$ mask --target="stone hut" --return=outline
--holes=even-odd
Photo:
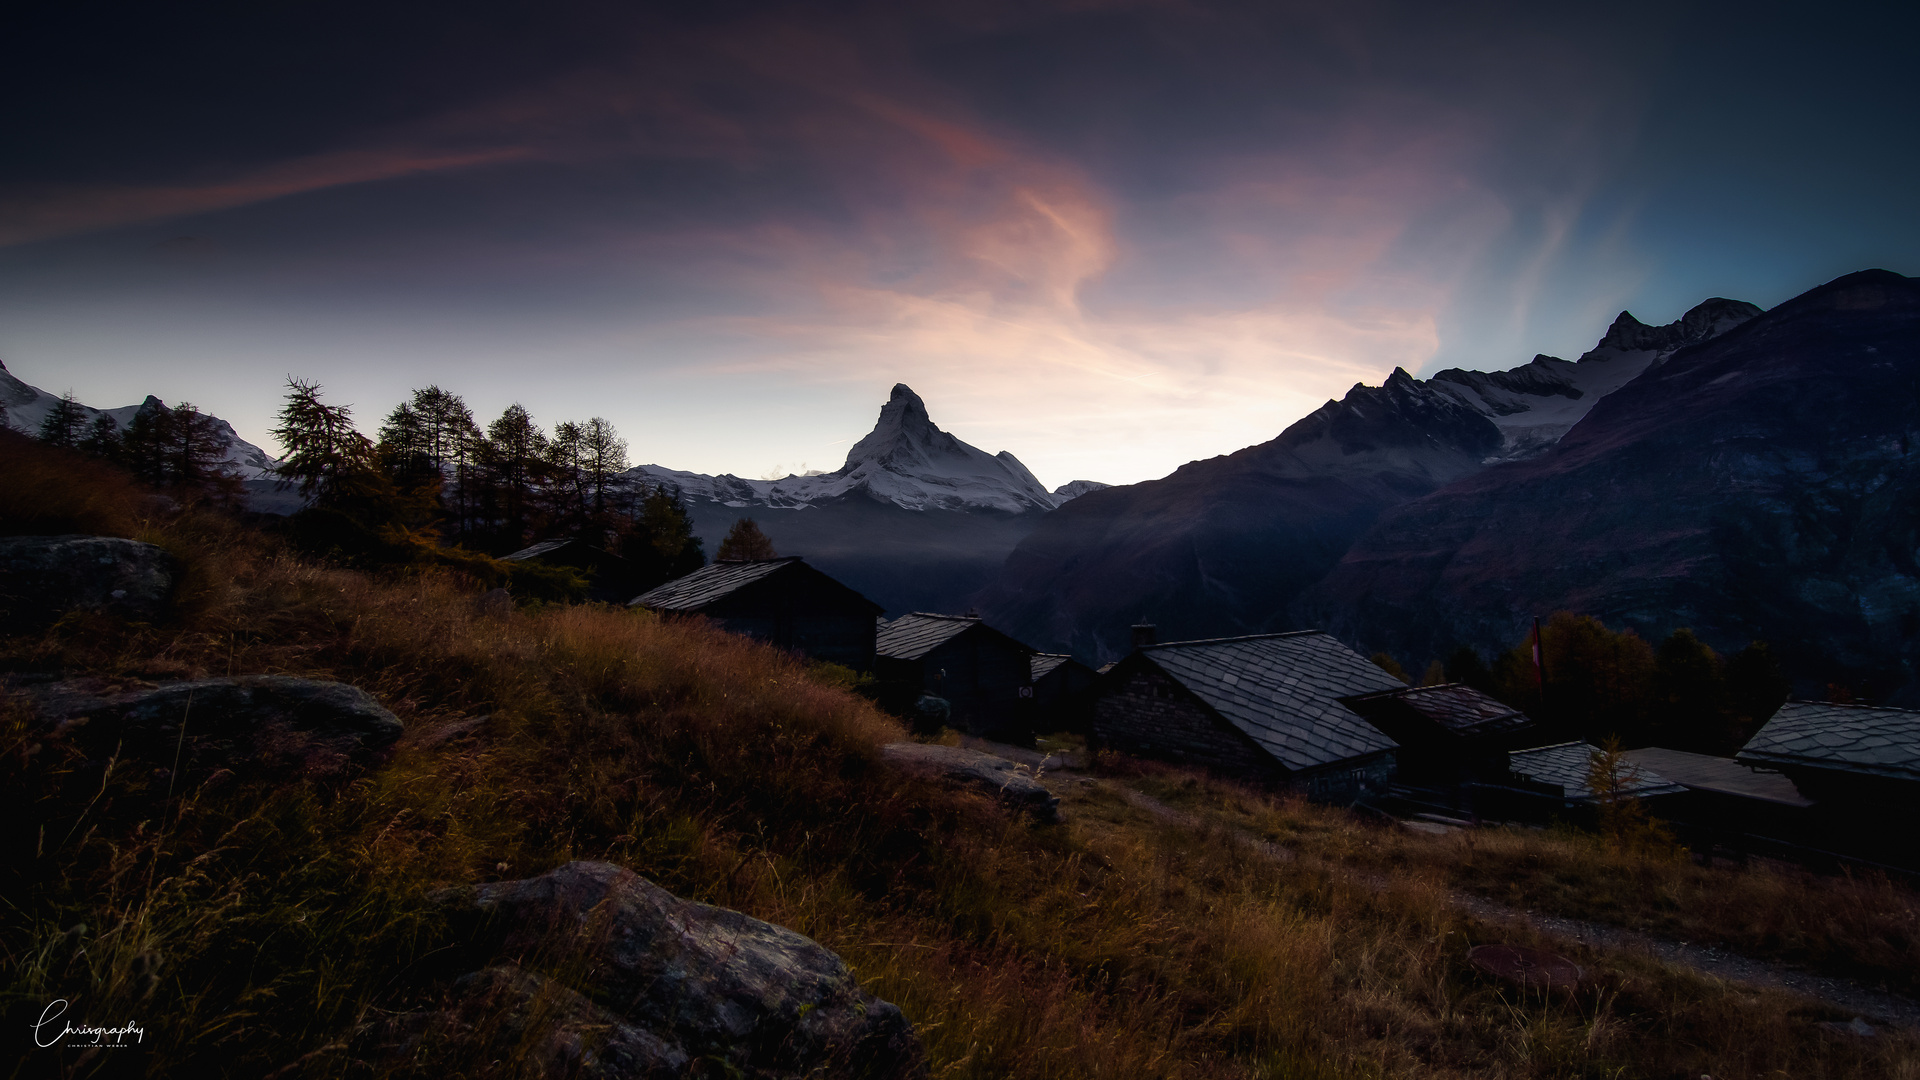
[[[985,624],[978,616],[915,612],[888,622],[878,630],[876,671],[881,681],[893,693],[928,694],[950,704],[950,724],[968,733],[1026,743],[1031,741],[1032,648]]]
[[[714,563],[639,596],[629,605],[671,616],[705,616],[725,629],[861,672],[875,671],[876,619],[885,609],[828,575],[806,564],[800,556],[764,560]]]
[[[1402,683],[1324,632],[1299,632],[1140,645],[1100,679],[1093,707],[1093,738],[1097,744],[1131,754],[1201,766],[1219,774],[1295,790],[1321,801],[1345,803],[1384,789],[1394,776],[1396,742],[1343,703],[1344,699],[1405,687]]]

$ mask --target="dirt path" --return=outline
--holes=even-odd
[[[1650,955],[1662,963],[1726,981],[1783,990],[1864,1019],[1920,1030],[1920,1003],[1836,977],[1825,976],[1703,945],[1661,939],[1601,923],[1516,909],[1467,893],[1449,890],[1449,904],[1464,913],[1487,922],[1523,925],[1549,936],[1590,946]],[[1202,819],[1169,806],[1141,792],[1123,788],[1122,795],[1128,803],[1174,824],[1196,829],[1204,826]],[[1236,830],[1236,837],[1247,846],[1279,862],[1293,862],[1297,856],[1290,850]],[[1386,885],[1384,876],[1349,871],[1360,880],[1376,888]]]

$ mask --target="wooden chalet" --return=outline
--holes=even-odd
[[[1754,851],[1785,852],[1786,846],[1805,847],[1817,845],[1810,811],[1814,804],[1785,775],[1743,764],[1735,759],[1657,747],[1623,751],[1623,757],[1635,767],[1686,787],[1686,796],[1663,800],[1662,815],[1675,825],[1680,837],[1698,852],[1723,846],[1741,855]]]
[[[1347,699],[1405,687],[1403,683],[1323,632],[1302,632],[1140,645],[1103,676],[1095,692],[1092,726],[1094,743],[1130,754],[1200,766],[1222,775],[1298,790],[1318,800],[1345,803],[1385,788],[1393,777],[1396,742],[1343,703]]]
[[[503,562],[533,562],[575,570],[587,581],[587,598],[604,602],[622,603],[631,598],[640,586],[639,569],[626,559],[577,539],[555,539],[541,542],[502,557]]]
[[[1034,735],[1031,726],[1032,648],[983,623],[977,616],[915,612],[886,623],[878,629],[876,671],[881,682],[892,694],[931,695],[950,704],[949,723],[969,734],[1029,743]]]
[[[1035,653],[1030,661],[1033,726],[1036,732],[1070,731],[1084,733],[1090,729],[1090,707],[1092,690],[1099,677],[1097,672],[1066,654]]]
[[[1920,711],[1818,702],[1787,702],[1773,715],[1735,756],[1738,763],[1781,772],[1801,794],[1813,801],[1813,847],[1873,861],[1920,870],[1920,839],[1911,826],[1920,805]]]
[[[876,671],[876,620],[884,608],[795,556],[767,560],[714,563],[632,599],[631,605],[671,616],[705,616],[728,630],[861,672]]]
[[[1399,744],[1396,756],[1398,779],[1403,784],[1449,790],[1473,781],[1502,779],[1508,768],[1508,751],[1536,743],[1540,725],[1528,715],[1466,685],[1450,683],[1423,687],[1404,686],[1343,699],[1345,704]]]

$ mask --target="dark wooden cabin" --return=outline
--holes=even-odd
[[[961,616],[915,612],[883,624],[878,634],[876,671],[883,685],[943,699],[950,704],[949,724],[970,734],[1028,743],[1033,737],[1030,707],[1031,660],[1034,650],[970,615]]]
[[[1663,800],[1663,815],[1675,826],[1679,837],[1698,852],[1723,847],[1742,855],[1754,851],[1787,854],[1786,846],[1805,847],[1815,844],[1809,810],[1815,805],[1783,774],[1742,764],[1738,760],[1658,747],[1624,751],[1623,756],[1636,767],[1656,774],[1687,789],[1684,799]]]
[[[633,600],[630,605],[669,615],[707,617],[728,630],[861,672],[876,671],[876,621],[884,608],[807,563],[799,556],[767,560],[715,563],[658,587]]]
[[[1738,763],[1778,771],[1790,779],[1801,794],[1814,801],[1811,845],[1833,853],[1920,870],[1920,835],[1912,826],[1920,807],[1920,711],[1818,702],[1787,702],[1773,715],[1735,756]]]
[[[541,542],[502,557],[503,562],[533,562],[576,570],[587,582],[587,599],[624,604],[641,588],[638,568],[622,557],[576,539],[555,539]]]
[[[1103,676],[1094,693],[1093,738],[1097,745],[1140,756],[1200,766],[1225,776],[1297,790],[1319,801],[1346,803],[1384,789],[1393,777],[1396,743],[1344,704],[1343,699],[1404,687],[1401,682],[1325,633],[1303,632],[1141,645]]]
[[[1508,769],[1507,752],[1538,742],[1539,724],[1524,713],[1463,684],[1451,683],[1418,687],[1401,687],[1343,699],[1345,704],[1399,744],[1396,758],[1399,783],[1453,794],[1469,782],[1502,779]]]
[[[1037,653],[1032,656],[1030,669],[1033,721],[1032,726],[1036,733],[1066,731],[1085,734],[1090,730],[1092,690],[1099,677],[1097,672],[1066,654]]]

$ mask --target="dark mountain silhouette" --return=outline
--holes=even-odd
[[[1387,513],[1294,608],[1295,619],[1327,626],[1345,639],[1420,662],[1464,643],[1487,649],[1516,641],[1531,616],[1565,608],[1656,637],[1684,625],[1723,651],[1767,639],[1807,693],[1822,693],[1831,680],[1873,697],[1920,698],[1915,667],[1920,645],[1920,281],[1872,269],[1837,279],[1707,342],[1688,347],[1600,402],[1556,447],[1533,459],[1488,469]]]
[[[1686,345],[1721,333],[1760,312],[1751,304],[1714,298],[1668,326],[1647,326],[1623,311],[1601,342],[1576,362],[1543,356],[1508,372],[1444,371],[1422,382],[1397,369],[1381,388],[1356,385],[1340,402],[1331,401],[1269,442],[1183,467],[1161,480],[1089,493],[1051,513],[1017,546],[977,602],[987,617],[1028,642],[1104,662],[1126,651],[1129,625],[1145,614],[1170,637],[1207,637],[1293,628],[1288,606],[1301,591],[1321,578],[1382,512],[1500,462],[1535,455],[1562,436],[1602,397]]]

